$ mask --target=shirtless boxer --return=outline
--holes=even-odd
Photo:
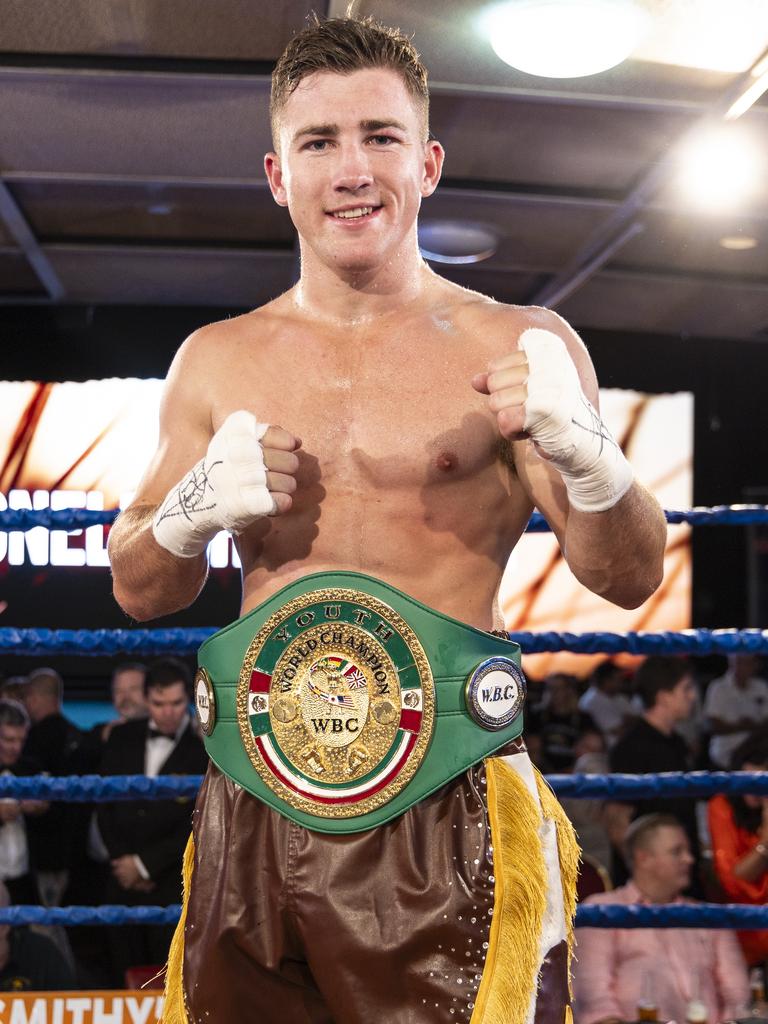
[[[109,538],[116,598],[129,615],[144,621],[185,607],[195,599],[206,578],[205,544],[222,528],[232,531],[243,566],[242,615],[255,614],[279,592],[313,573],[363,573],[478,631],[501,626],[495,601],[503,569],[535,506],[546,516],[576,577],[591,590],[626,608],[650,597],[661,578],[666,525],[657,503],[638,483],[598,416],[597,380],[585,347],[565,321],[547,309],[506,306],[437,277],[419,256],[416,227],[419,205],[437,187],[445,152],[428,134],[426,74],[409,42],[395,31],[351,19],[312,24],[291,42],[273,74],[272,118],[275,150],[264,161],[274,200],[289,209],[301,243],[301,277],[297,286],[260,309],[198,330],[182,345],[171,367],[162,405],[159,447],[131,505],[119,518]],[[349,833],[315,831],[268,807],[211,765],[194,814],[195,859],[183,931],[183,1006],[169,1007],[163,1020],[308,1024],[426,1024],[442,1020],[563,1022],[568,1000],[564,946],[570,896],[551,884],[558,871],[553,835],[568,846],[567,828],[535,781],[520,743],[506,760],[518,772],[502,815],[531,814],[506,828],[520,863],[506,863],[504,907],[492,860],[501,849],[488,801],[496,757],[475,765],[385,824]],[[549,889],[534,929],[520,900],[521,929],[493,932],[492,911],[506,915],[539,867]],[[486,980],[492,950],[497,980]]]

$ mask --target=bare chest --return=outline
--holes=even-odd
[[[259,360],[258,373],[253,361],[230,367],[227,386],[219,391],[214,411],[214,426],[235,408],[247,408],[263,421],[279,425],[302,438],[302,451],[316,459],[323,476],[362,489],[416,487],[475,479],[498,460],[498,435],[484,399],[470,387],[471,375],[484,367],[473,358],[467,338],[443,338],[427,331],[415,335],[362,336],[357,344],[328,344],[326,339],[289,337],[271,343],[271,358]]]

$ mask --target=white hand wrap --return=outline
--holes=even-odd
[[[158,544],[178,557],[193,557],[200,554],[217,532],[223,529],[238,534],[256,519],[274,513],[276,506],[266,484],[266,473],[261,440],[270,425],[261,423],[249,412],[237,411],[227,418],[211,440],[204,458],[194,466],[168,494],[158,510],[153,523],[153,534]]]
[[[634,479],[632,469],[618,445],[583,392],[576,368],[563,341],[550,331],[532,327],[522,333],[519,344],[526,354],[529,366],[524,429],[562,475],[572,507],[585,512],[605,511],[615,505],[629,489]]]

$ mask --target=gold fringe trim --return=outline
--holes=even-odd
[[[485,965],[470,1024],[523,1024],[536,988],[540,954],[539,941],[546,904],[548,876],[539,838],[541,815],[534,799],[520,776],[499,758],[485,761],[488,789],[488,809],[493,847],[495,886],[493,914]]]
[[[190,835],[184,853],[182,873],[183,883],[183,901],[181,915],[175,930],[168,954],[164,993],[163,1012],[158,1024],[189,1024],[185,1006],[183,982],[184,935],[190,887],[194,864],[195,849],[193,836]]]
[[[573,999],[572,982],[572,965],[574,950],[574,920],[577,900],[576,889],[581,853],[573,826],[549,785],[539,771],[535,769],[539,796],[544,817],[555,821],[557,836],[558,854],[563,894],[564,909],[567,923],[568,963],[568,978],[569,994]]]

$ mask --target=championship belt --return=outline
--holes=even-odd
[[[518,645],[472,627],[433,610],[386,583],[358,573],[341,571],[308,575],[286,586],[257,608],[207,639],[199,650],[194,697],[209,757],[230,779],[285,816],[306,827],[323,832],[357,832],[385,823],[521,734],[525,688]]]

